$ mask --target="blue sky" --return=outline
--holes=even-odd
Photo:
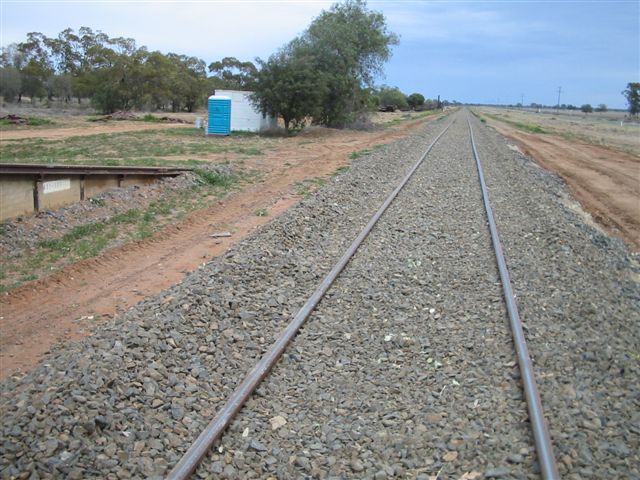
[[[369,8],[384,12],[391,30],[400,35],[401,40],[386,68],[386,77],[379,82],[397,86],[406,93],[419,92],[426,96],[466,102],[501,103],[534,102],[554,105],[561,85],[561,103],[607,105],[614,108],[626,108],[626,103],[620,93],[630,81],[640,81],[640,1],[420,1],[370,1]],[[24,40],[27,32],[38,31],[52,37],[67,27],[87,26],[113,36],[131,37],[150,49],[198,56],[208,63],[228,55],[243,59],[264,58],[305,29],[315,16],[333,3],[321,1],[101,1],[58,1],[0,0],[1,20],[0,45]]]

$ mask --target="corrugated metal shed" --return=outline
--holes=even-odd
[[[277,127],[277,118],[265,116],[262,113],[255,109],[251,102],[249,96],[254,92],[248,91],[228,90],[216,89],[215,95],[231,98],[231,131],[258,131]]]

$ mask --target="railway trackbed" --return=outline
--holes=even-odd
[[[583,225],[552,195],[563,188],[556,180],[518,157],[493,133],[462,112],[426,127],[423,133],[387,146],[229,252],[191,275],[184,283],[140,305],[77,346],[55,356],[28,376],[3,383],[2,476],[65,476],[70,478],[185,477],[193,471],[200,478],[559,478],[556,469],[567,478],[633,477],[639,475],[638,358],[638,284],[631,279],[635,266],[623,247]],[[528,372],[519,368],[469,133],[473,129],[505,254],[535,368]],[[295,338],[281,340],[282,359],[258,368],[256,377],[265,377],[252,396],[248,390],[238,395],[249,400],[233,419],[226,414],[196,457],[180,462],[190,445],[221,410],[245,376],[268,351],[301,307],[312,314]],[[414,172],[350,259],[343,256],[364,226],[415,164]],[[522,385],[537,378],[554,448],[546,442],[542,418],[528,407]],[[326,294],[303,307],[318,284],[326,286]],[[427,144],[434,144],[420,166],[414,163]],[[341,257],[332,286],[325,280]]]

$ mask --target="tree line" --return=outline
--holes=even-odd
[[[90,99],[95,108],[105,113],[136,108],[151,108],[192,111],[199,103],[206,88],[206,67],[204,62],[198,58],[170,53],[166,54],[156,51],[148,51],[146,47],[137,47],[135,40],[130,38],[111,38],[104,33],[82,26],[77,33],[70,28],[63,31],[55,39],[36,32],[29,33],[25,42],[10,45],[3,48],[0,58],[2,81],[2,95],[6,101],[21,101],[22,97],[56,99],[68,102],[75,98],[79,102],[86,98]]]
[[[324,11],[314,20],[304,33],[284,46],[266,60],[256,59],[256,64],[229,57],[208,64],[196,57],[171,53],[165,54],[137,46],[134,39],[121,37],[113,38],[102,32],[83,26],[77,32],[69,28],[52,38],[37,32],[28,33],[26,41],[3,47],[0,53],[0,93],[7,102],[21,102],[24,97],[72,102],[89,99],[94,107],[102,113],[133,109],[185,110],[192,111],[205,102],[208,95],[218,88],[253,90],[255,105],[266,114],[282,116],[287,127],[301,124],[310,118],[316,123],[338,128],[354,121],[364,111],[377,107],[379,90],[374,87],[374,81],[382,72],[382,67],[391,55],[391,47],[398,43],[398,37],[387,29],[385,18],[381,13],[368,10],[365,0],[347,0]]]
[[[251,86],[247,79],[255,77],[255,66],[250,62],[242,62],[232,57],[210,63],[208,69],[205,61],[196,57],[172,53],[164,54],[158,51],[150,51],[144,46],[138,47],[134,39],[121,37],[113,38],[100,31],[94,31],[88,27],[81,27],[76,33],[71,27],[59,33],[54,39],[37,32],[29,33],[25,42],[8,45],[0,50],[0,93],[6,102],[21,102],[24,97],[29,97],[33,103],[35,98],[69,102],[75,100],[79,103],[88,98],[95,108],[102,113],[112,113],[117,110],[150,109],[178,111],[185,110],[190,112],[205,102],[208,94],[217,88],[245,89]]]

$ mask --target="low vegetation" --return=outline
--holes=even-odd
[[[374,146],[369,149],[365,149],[358,151],[351,152],[349,156],[349,159],[354,160],[370,154],[377,150],[381,149],[386,145],[384,144],[379,144]]]
[[[314,192],[326,184],[327,179],[323,177],[313,177],[315,178],[308,179],[300,183],[296,184],[296,194],[307,198]]]
[[[232,141],[226,138],[205,137],[201,130],[189,128],[171,128],[167,129],[121,133],[90,135],[51,140],[39,139],[27,139],[3,142],[2,161],[6,163],[41,163],[103,165],[116,166],[120,165],[139,166],[167,166],[174,165],[198,166],[207,162],[192,160],[184,160],[183,157],[196,157],[215,154],[233,154],[249,156],[262,155],[269,146],[271,141],[259,137],[241,136],[240,141]]]
[[[23,117],[15,115],[8,115],[0,118],[0,126],[5,130],[12,127],[16,128],[26,126],[48,126],[56,124],[52,120],[39,117]]]
[[[540,134],[544,134],[549,133],[539,125],[528,124],[515,121],[508,119],[503,115],[499,115],[484,113],[485,116],[497,121],[501,122],[506,123],[518,129],[529,133]]]

